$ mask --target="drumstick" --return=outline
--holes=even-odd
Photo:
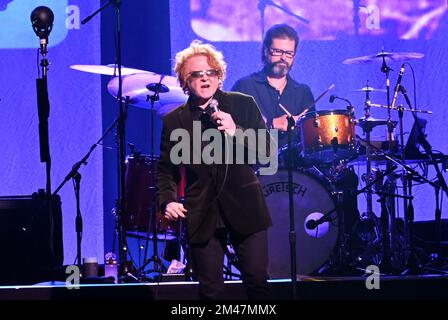
[[[289,117],[291,117],[292,116],[290,112],[284,107],[283,106],[283,105],[279,103],[279,105],[287,115]]]
[[[335,84],[332,84],[329,88],[324,91],[317,99],[315,99],[313,103],[302,111],[298,116],[298,118],[300,118],[309,111],[310,108],[314,106],[317,102],[331,90],[335,87]],[[283,105],[279,103],[278,105],[280,106],[287,115],[289,117],[293,116],[292,115]]]

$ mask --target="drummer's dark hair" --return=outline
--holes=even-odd
[[[273,42],[273,39],[277,38],[282,39],[290,39],[295,41],[295,50],[296,52],[299,41],[299,37],[296,31],[290,26],[286,24],[277,24],[270,27],[267,31],[263,40],[262,51],[262,59],[263,63],[267,63],[266,55]]]

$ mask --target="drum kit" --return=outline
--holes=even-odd
[[[405,154],[403,116],[404,111],[411,111],[417,120],[416,113],[429,114],[433,112],[412,107],[406,96],[408,108],[396,104],[398,92],[406,93],[401,83],[403,66],[395,89],[393,102],[385,106],[372,103],[369,95],[373,92],[389,94],[390,89],[378,89],[368,86],[352,91],[365,94],[364,118],[355,119],[354,108],[347,99],[331,96],[330,103],[339,98],[348,102],[347,110],[324,110],[309,112],[300,117],[296,124],[298,142],[292,145],[294,174],[293,181],[295,224],[297,239],[297,274],[307,275],[314,274],[363,274],[368,264],[378,264],[384,273],[400,272],[406,269],[417,266],[412,243],[413,199],[411,186],[414,178],[439,188],[433,183],[410,168],[407,163],[429,162],[429,156],[424,160],[410,159],[411,155]],[[273,220],[269,238],[270,275],[276,277],[289,277],[289,248],[285,245],[288,241],[288,206],[287,187],[288,146],[282,146],[279,151],[280,172],[272,176],[260,176],[260,180]],[[425,55],[418,53],[393,53],[383,51],[377,54],[347,59],[343,63],[349,65],[361,65],[379,62],[389,85],[389,63],[420,59]],[[375,141],[371,139],[372,129],[385,127],[389,135],[387,141]],[[366,165],[366,173],[361,177],[366,186],[358,191],[358,178],[353,169],[354,165]],[[388,119],[378,119],[371,116],[371,108],[388,108]],[[404,222],[400,223],[395,212],[395,204],[402,200],[405,214]],[[361,193],[365,194],[367,209],[361,215],[358,210],[357,197]],[[373,211],[373,197],[376,193],[382,210],[378,217]],[[398,178],[402,181],[403,189],[401,194],[396,194]],[[364,139],[355,133],[356,126],[363,131]],[[398,125],[400,130],[398,142],[393,133]],[[391,111],[397,111],[399,119],[393,121]]]

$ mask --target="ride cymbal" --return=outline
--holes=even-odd
[[[402,62],[406,61],[419,59],[424,57],[424,54],[420,53],[411,52],[407,53],[403,52],[400,53],[386,52],[383,51],[376,54],[358,57],[350,58],[343,61],[343,64],[352,65],[361,65],[368,64],[374,62],[382,62],[384,57],[386,62]]]
[[[128,96],[130,105],[146,109],[151,109],[151,101],[150,97],[154,95],[156,90],[158,98],[156,97],[154,105],[154,109],[162,116],[181,104],[187,101],[188,97],[178,83],[177,78],[171,76],[155,74],[156,73],[138,73],[123,77],[122,86],[122,96],[124,100]],[[108,91],[112,96],[117,97],[118,93],[118,76],[109,81],[108,86]]]

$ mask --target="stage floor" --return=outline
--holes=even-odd
[[[436,275],[403,276],[380,276],[376,283],[367,277],[318,277],[300,276],[297,283],[297,300],[386,300],[419,299],[448,299],[448,275]],[[128,283],[118,284],[79,284],[78,288],[71,288],[63,282],[51,283],[41,283],[36,285],[18,286],[0,286],[0,300],[62,300],[81,299],[85,300],[110,299],[168,300],[174,301],[197,300],[198,282],[192,282],[175,281],[169,282]],[[274,300],[292,300],[292,285],[290,279],[269,280]],[[243,300],[247,298],[241,281],[226,281],[223,300]],[[375,283],[377,288],[370,289]]]

